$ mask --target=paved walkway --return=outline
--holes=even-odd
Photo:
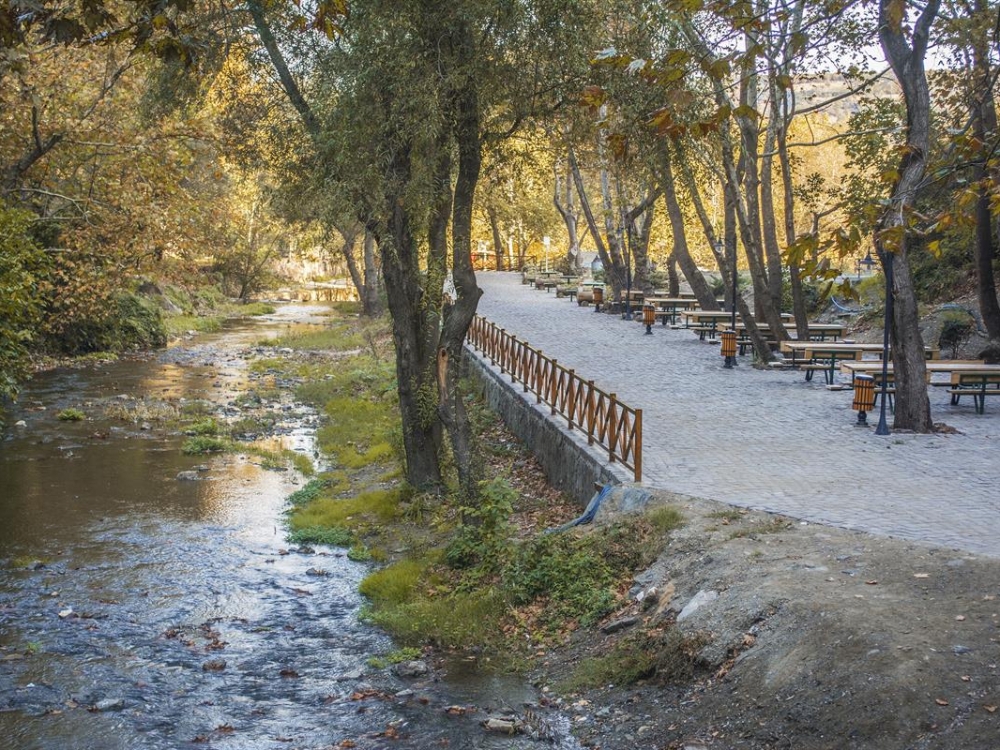
[[[735,370],[724,370],[718,344],[701,343],[693,332],[656,326],[649,337],[639,323],[629,323],[521,284],[519,274],[483,273],[477,277],[484,292],[478,312],[631,405],[643,410],[643,482],[650,486],[752,508],[782,513],[801,519],[1000,557],[1000,402],[987,402],[985,415],[976,415],[970,398],[953,408],[944,389],[931,389],[932,418],[958,429],[961,434],[875,436],[873,429],[855,428],[850,391],[828,392],[821,376],[807,384],[802,373],[757,370],[743,357]]]

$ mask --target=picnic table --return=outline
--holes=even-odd
[[[690,328],[699,333],[699,339],[704,340],[707,333],[710,340],[715,339],[719,323],[731,321],[733,312],[727,311],[684,310],[680,314],[685,321],[685,327]],[[792,318],[790,314],[782,313],[781,317],[786,320]],[[741,321],[737,315],[737,325]]]
[[[977,413],[984,413],[985,399],[986,395],[1000,395],[1000,365],[988,365],[982,360],[931,360],[925,363],[929,385],[948,387],[952,405],[958,405],[962,395],[969,395],[973,397]],[[876,397],[881,391],[883,366],[880,361],[841,362],[841,371],[852,375],[852,384],[854,376],[858,374],[872,374],[876,380]],[[886,372],[886,390],[890,400],[894,392],[894,371],[892,363],[887,363],[885,368]],[[941,373],[948,374],[949,378],[945,381],[937,382],[931,380],[932,376]]]
[[[663,325],[667,325],[668,319],[671,325],[675,325],[681,311],[699,309],[700,307],[698,300],[691,297],[666,297],[652,296],[644,300],[648,303],[654,305],[657,309],[657,316]]]
[[[791,367],[805,371],[805,381],[811,381],[815,371],[822,371],[827,384],[833,385],[838,363],[854,360],[862,360],[865,353],[881,355],[883,348],[881,344],[870,344],[850,342],[835,342],[829,343],[809,341],[786,341],[781,343],[781,352],[791,355]],[[925,353],[928,359],[939,359],[940,349],[925,346]]]

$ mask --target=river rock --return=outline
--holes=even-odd
[[[94,711],[101,712],[122,709],[125,704],[124,699],[120,698],[108,698],[95,702],[93,709]]]
[[[394,666],[394,671],[398,676],[412,678],[424,676],[430,671],[426,662],[422,660],[413,660],[400,663]]]
[[[180,471],[176,476],[176,481],[197,481],[199,478],[197,471]]]
[[[710,590],[700,590],[685,606],[677,616],[677,623],[686,619],[703,606],[716,600],[719,596],[718,592]]]
[[[510,719],[494,717],[490,717],[483,722],[483,726],[487,731],[499,732],[509,734],[514,734],[517,730],[517,725],[515,721]]]
[[[604,634],[612,634],[618,632],[634,625],[639,622],[639,618],[635,616],[628,616],[605,624],[601,629]]]
[[[364,673],[360,668],[338,675],[335,679],[342,682],[347,681],[355,681],[361,679]]]
[[[15,424],[14,426],[18,428],[26,428],[27,424],[25,420],[18,420]]]
[[[203,671],[222,671],[226,669],[227,663],[224,659],[213,659],[205,662],[202,666]]]

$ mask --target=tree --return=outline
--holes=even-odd
[[[897,395],[894,424],[896,428],[924,432],[933,430],[927,393],[924,346],[920,332],[917,302],[908,260],[910,213],[923,177],[930,144],[930,96],[924,64],[931,28],[939,7],[939,0],[930,0],[919,13],[908,40],[905,24],[905,4],[899,0],[879,0],[879,37],[882,48],[902,89],[906,110],[906,143],[901,153],[895,180],[888,203],[879,220],[875,236],[875,247],[891,288],[891,300],[887,296],[886,305],[893,305],[890,332]]]

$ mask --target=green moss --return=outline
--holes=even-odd
[[[421,650],[416,648],[406,647],[388,653],[383,655],[370,657],[367,661],[368,666],[378,669],[383,669],[389,666],[407,661],[418,659],[422,656]]]
[[[289,542],[297,544],[322,544],[331,546],[348,547],[354,543],[355,538],[353,533],[349,530],[337,527],[311,527],[305,526],[292,531],[288,536]]]
[[[185,431],[187,435],[202,436],[214,436],[218,434],[219,430],[219,426],[217,422],[214,418],[210,417],[209,418],[196,422],[188,426]]]
[[[227,440],[212,436],[195,436],[185,441],[182,446],[182,453],[189,455],[198,455],[210,453],[221,452],[228,450],[231,446]]]
[[[82,410],[75,408],[67,408],[62,410],[57,414],[57,418],[61,421],[81,421],[86,419],[86,414]]]

